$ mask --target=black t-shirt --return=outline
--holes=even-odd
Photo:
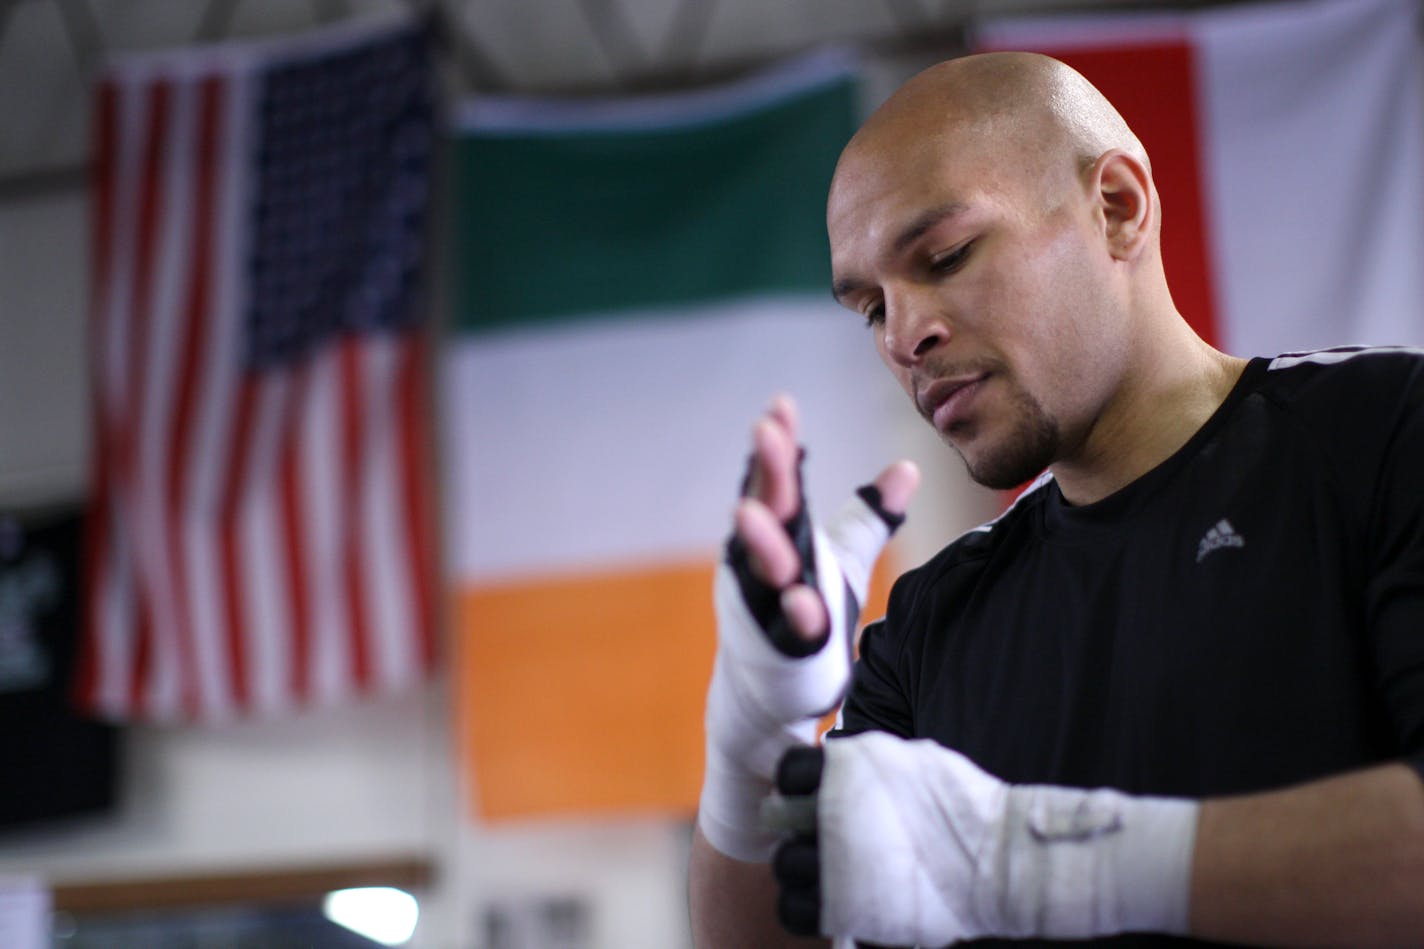
[[[1009,782],[1116,788],[1133,793],[1202,797],[1276,788],[1388,760],[1404,760],[1424,773],[1424,353],[1393,349],[1348,349],[1253,360],[1222,406],[1179,452],[1128,486],[1092,506],[1071,507],[1047,476],[998,519],[964,536],[894,585],[886,619],[866,628],[838,734],[877,729],[908,737],[932,737]],[[1164,936],[1129,936],[1103,942],[1141,946],[1184,944]]]

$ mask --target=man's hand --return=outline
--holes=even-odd
[[[707,703],[707,768],[698,819],[705,837],[722,853],[744,861],[767,861],[778,839],[759,825],[760,802],[770,793],[774,768],[786,748],[814,743],[817,720],[840,701],[848,683],[855,626],[875,559],[899,520],[918,481],[918,472],[909,462],[894,463],[846,504],[822,532],[811,521],[801,493],[795,407],[789,399],[780,396],[753,429],[753,452],[725,563],[719,569],[714,593],[718,617],[718,652]]]
[[[734,513],[735,538],[747,548],[754,578],[780,592],[779,605],[792,632],[813,643],[828,632],[826,605],[811,585],[802,581],[804,561],[787,526],[804,508],[799,474],[801,450],[798,443],[798,420],[794,404],[787,396],[778,396],[753,429],[753,450],[743,496]],[[870,486],[878,494],[881,510],[899,523],[919,483],[919,470],[907,460],[887,466]],[[878,547],[864,566],[869,569],[878,553]]]
[[[783,793],[815,799],[814,834],[798,836],[779,849],[773,866],[782,887],[780,916],[791,931],[853,937],[879,943],[937,945],[985,936],[1081,938],[1133,931],[1186,932],[1198,804],[1187,800],[1128,796],[1114,790],[1007,784],[980,769],[966,757],[928,740],[907,741],[884,733],[872,732],[827,742],[824,749],[795,749],[784,759],[778,780]]]

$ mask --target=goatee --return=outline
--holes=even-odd
[[[1061,439],[1058,425],[1032,397],[1020,391],[1015,393],[1014,403],[1015,413],[1014,430],[1004,437],[999,444],[990,446],[972,458],[966,455],[953,440],[956,435],[972,436],[973,432],[966,429],[961,432],[952,427],[947,434],[950,443],[960,455],[971,478],[979,484],[997,490],[1008,490],[1024,484],[1038,475],[1056,459]]]

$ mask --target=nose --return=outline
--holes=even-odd
[[[894,293],[887,292],[884,300],[885,316],[883,344],[886,352],[896,363],[908,368],[918,364],[937,348],[950,340],[952,333],[950,323],[928,295],[911,291],[901,291]]]

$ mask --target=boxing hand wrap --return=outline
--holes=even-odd
[[[1190,872],[1199,805],[1189,800],[1133,796],[1114,791],[1003,783],[960,754],[927,740],[906,741],[880,732],[829,741],[816,805],[820,932],[893,944],[938,945],[982,936],[1080,938],[1138,931],[1184,934],[1188,923]]]
[[[707,757],[698,823],[708,841],[723,854],[745,861],[768,861],[780,838],[762,826],[759,817],[761,802],[770,793],[776,765],[787,748],[815,743],[817,721],[841,700],[849,682],[855,628],[876,558],[902,517],[885,512],[873,487],[861,488],[823,531],[810,524],[803,508],[785,527],[797,546],[803,567],[799,581],[818,590],[830,619],[824,636],[809,642],[791,631],[779,607],[780,592],[759,581],[751,572],[739,540],[730,541],[726,560],[718,569],[713,590],[718,627],[718,647],[706,708]]]

